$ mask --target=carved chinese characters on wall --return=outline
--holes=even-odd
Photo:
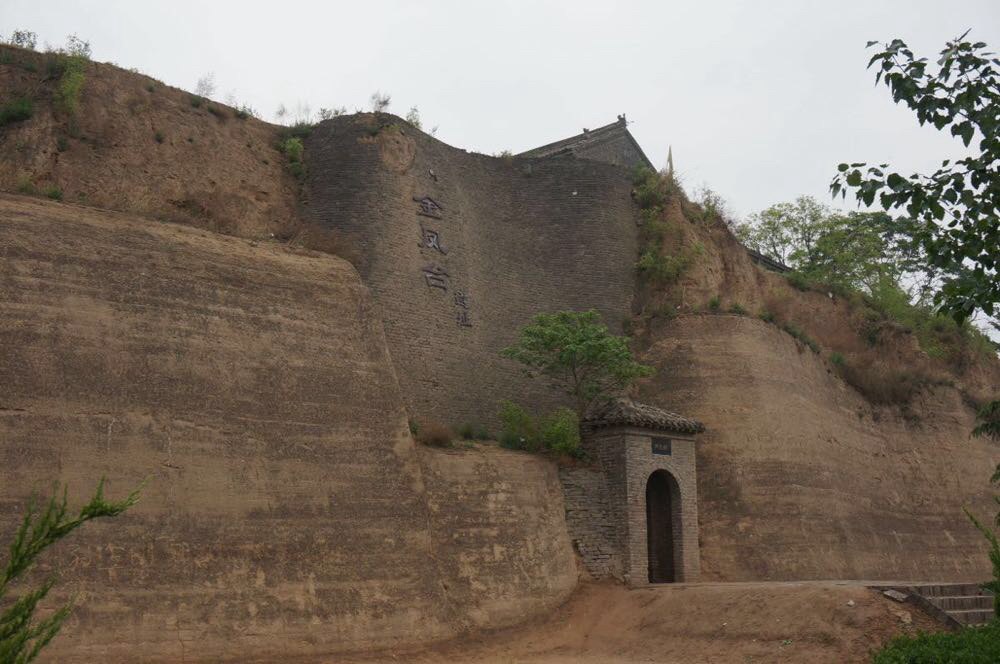
[[[443,236],[444,206],[427,195],[419,197],[414,196],[413,201],[417,204],[415,212],[420,218],[419,222],[420,238],[419,246],[422,252],[433,255],[444,256],[449,253]],[[451,289],[453,278],[444,266],[436,262],[429,262],[422,267],[422,274],[428,288],[448,293]],[[468,293],[463,290],[455,290],[452,294],[456,324],[460,327],[472,327],[472,320],[470,312],[470,301]]]

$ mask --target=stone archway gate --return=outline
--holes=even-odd
[[[567,523],[573,543],[591,575],[598,578],[612,576],[632,586],[644,586],[650,583],[646,495],[647,483],[654,472],[665,471],[676,484],[676,496],[672,503],[673,580],[679,582],[697,581],[699,573],[696,459],[694,436],[705,429],[701,423],[655,407],[624,399],[609,401],[585,417],[583,445],[589,457],[597,461],[597,468],[565,468],[560,472],[566,501]]]

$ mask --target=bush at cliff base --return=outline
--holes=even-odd
[[[873,657],[873,664],[995,664],[1000,661],[1000,621],[995,620],[986,626],[965,628],[960,631],[928,634],[920,634],[914,637],[902,636],[895,638]]]

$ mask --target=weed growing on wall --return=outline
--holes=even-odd
[[[30,119],[33,114],[33,104],[30,99],[22,97],[14,99],[0,107],[0,127]]]

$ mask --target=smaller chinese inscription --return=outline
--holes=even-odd
[[[423,268],[423,273],[428,287],[441,289],[443,291],[447,292],[448,288],[448,282],[449,274],[440,266],[431,264],[427,265]]]
[[[468,295],[462,291],[456,291],[454,295],[454,299],[456,307],[456,320],[458,325],[462,327],[472,327],[472,322],[469,313],[469,306]]]
[[[655,455],[672,455],[672,440],[668,438],[651,438],[651,452]]]
[[[442,218],[441,214],[445,208],[428,196],[424,196],[422,197],[413,197],[413,200],[419,204],[416,214],[438,219]]]

